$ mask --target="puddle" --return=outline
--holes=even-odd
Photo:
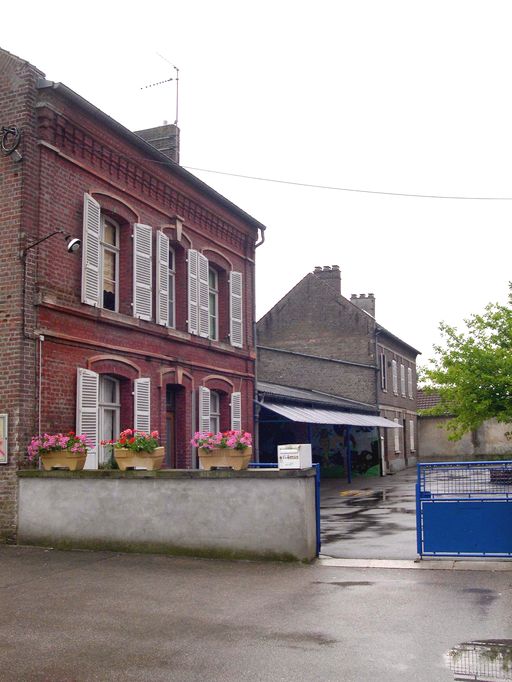
[[[453,674],[455,680],[473,680],[489,682],[512,682],[512,639],[496,639],[494,640],[477,640],[469,642],[464,642],[451,649],[446,656],[448,666]]]

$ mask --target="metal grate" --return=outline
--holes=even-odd
[[[423,463],[418,465],[418,481],[421,496],[450,497],[455,496],[464,498],[492,496],[507,497],[512,495],[512,461],[481,462],[439,463]]]
[[[512,682],[512,651],[511,640],[472,642],[461,644],[450,651],[448,655],[450,668],[458,680],[481,680],[487,682],[501,681]]]

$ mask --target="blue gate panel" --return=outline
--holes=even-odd
[[[443,501],[428,502],[423,500],[420,505],[423,519],[423,553],[478,554],[509,554],[512,550],[512,503],[505,501],[467,501],[463,500],[451,502]]]

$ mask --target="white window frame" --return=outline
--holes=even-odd
[[[415,425],[414,420],[409,420],[409,424],[410,444],[410,449],[411,453],[416,451],[415,444]]]
[[[109,375],[99,375],[99,382],[98,419],[100,442],[104,437],[104,425],[105,411],[114,411],[114,432],[113,436],[115,439],[120,430],[120,383],[118,379]],[[104,446],[98,443],[98,465],[108,462],[109,457],[114,454],[111,452],[107,458],[108,449],[112,450],[112,446]],[[115,398],[114,402],[109,402],[104,399],[104,390],[106,381],[111,382],[114,387]]]
[[[411,367],[408,367],[408,391],[409,397],[412,401],[413,397],[413,372]]]
[[[393,387],[393,391],[394,395],[398,395],[398,369],[397,362],[394,358],[392,361],[392,373]]]
[[[210,391],[210,431],[213,433],[218,433],[220,430],[220,420],[221,398],[220,394],[216,391]]]
[[[406,397],[406,392],[405,371],[405,367],[403,363],[401,363],[400,368],[400,375],[401,393],[402,397]]]
[[[209,314],[208,318],[209,322],[208,326],[209,338],[213,340],[218,340],[219,336],[218,302],[219,294],[219,273],[213,267],[209,266],[208,269],[208,300]],[[211,279],[214,280],[212,285]]]
[[[398,426],[393,429],[394,433],[394,446],[395,454],[400,454],[401,450],[400,449],[400,429]],[[399,423],[399,419],[394,417],[393,421],[398,425]]]
[[[118,312],[119,306],[119,267],[120,249],[119,245],[120,233],[120,228],[118,223],[108,216],[101,214],[100,245],[100,263],[99,274],[100,296],[100,307],[104,309],[113,310],[110,308],[106,308],[104,304],[104,273],[105,251],[114,254],[115,264],[114,287],[115,287],[114,296],[115,300],[114,305],[114,312]],[[116,245],[110,244],[104,241],[105,227],[107,223],[114,228],[115,239]]]
[[[176,254],[176,250],[169,244],[168,257],[168,264],[170,260],[170,254],[172,254],[172,261],[173,269],[168,265],[168,327],[172,328],[176,328]]]
[[[380,352],[380,365],[381,379],[380,383],[381,385],[381,389],[383,392],[387,392],[387,374],[386,357],[384,352]]]

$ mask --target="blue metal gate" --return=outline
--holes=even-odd
[[[512,461],[485,462],[425,463],[418,464],[418,477],[416,487],[417,539],[418,555],[426,556],[512,557]]]

